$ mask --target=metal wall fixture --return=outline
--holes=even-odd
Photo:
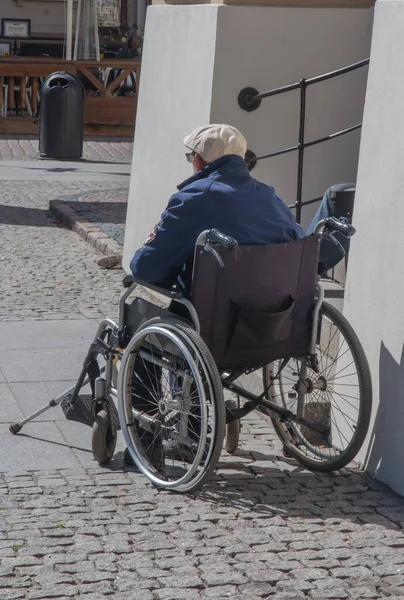
[[[297,187],[296,202],[289,207],[296,210],[296,218],[299,223],[301,220],[302,207],[314,203],[319,202],[322,198],[317,198],[303,202],[302,197],[303,168],[304,160],[304,150],[309,147],[334,139],[352,132],[362,127],[362,123],[357,124],[340,131],[321,138],[316,139],[309,142],[305,142],[306,100],[306,91],[309,86],[325,81],[361,68],[369,64],[369,58],[331,72],[322,75],[307,79],[302,79],[295,83],[268,91],[259,93],[255,88],[247,87],[241,90],[238,96],[238,103],[240,108],[248,112],[253,112],[259,108],[263,99],[291,91],[300,89],[300,111],[298,144],[294,146],[275,152],[265,155],[257,157],[253,151],[249,150],[246,156],[246,161],[250,170],[255,166],[258,161],[266,159],[296,151],[298,152]]]

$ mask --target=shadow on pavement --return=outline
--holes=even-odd
[[[87,448],[71,445],[67,443],[63,443],[52,440],[49,440],[41,437],[19,432],[18,437],[26,438],[43,442],[44,444],[60,446],[61,447],[69,448],[69,449],[82,451],[88,453],[92,451]]]
[[[292,472],[272,467],[262,467],[255,477],[246,479],[246,473],[251,473],[251,469],[238,467],[229,463],[219,469],[218,473],[196,496],[205,503],[225,506],[234,509],[236,517],[241,510],[245,519],[247,513],[251,513],[251,519],[257,519],[269,515],[278,516],[286,520],[290,518],[303,518],[309,520],[337,521],[381,527],[388,529],[401,530],[400,523],[404,518],[404,499],[395,494],[386,486],[377,482],[365,473],[347,469],[339,473],[323,474],[302,470],[300,474],[298,464],[293,461],[286,461],[298,468]]]
[[[0,205],[0,225],[9,225],[32,226],[36,227],[40,226],[51,227],[57,227],[57,225],[51,218],[47,209],[43,209],[24,207],[20,207],[5,205]]]
[[[47,173],[67,173],[71,172],[73,173],[80,172],[83,170],[75,167],[62,167],[46,168],[46,164],[39,162],[35,163],[35,166],[21,166],[17,160],[14,165],[7,165],[7,168],[12,169],[22,169],[29,171],[44,171]],[[108,171],[102,171],[102,175],[114,175],[123,176],[127,174],[119,171],[113,170],[113,167],[122,164],[130,164],[128,163],[107,162],[109,163],[101,163],[104,164],[108,164],[112,170]],[[97,170],[92,171],[87,169],[85,172],[88,176],[90,174],[99,175],[101,171]],[[85,164],[89,162],[84,160],[77,164]],[[91,161],[90,165],[91,164],[99,164],[98,161]]]

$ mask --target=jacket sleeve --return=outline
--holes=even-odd
[[[159,222],[153,229],[145,243],[135,254],[130,264],[131,271],[136,279],[165,287],[171,287],[180,273],[185,262],[192,258],[196,239],[196,231],[193,217],[187,206],[186,198],[181,194],[175,194],[169,201],[168,205]]]
[[[275,193],[277,200],[286,208],[286,213],[289,220],[291,228],[290,232],[292,240],[297,239],[302,239],[306,237],[306,234],[304,230],[301,225],[297,223],[296,219],[292,212],[283,200]]]

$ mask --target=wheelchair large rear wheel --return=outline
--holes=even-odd
[[[179,492],[188,493],[194,491],[204,484],[217,466],[223,443],[225,428],[225,414],[222,384],[216,366],[204,342],[195,331],[174,320],[153,319],[142,326],[131,339],[123,355],[118,378],[119,413],[122,431],[130,453],[138,468],[157,486]]]
[[[330,304],[324,302],[320,313],[318,341],[316,348],[318,367],[318,373],[307,365],[307,359],[292,359],[281,369],[282,363],[281,359],[264,368],[263,375],[264,389],[267,389],[267,399],[298,414],[315,426],[312,428],[278,416],[272,412],[268,412],[276,431],[284,445],[286,455],[292,456],[306,467],[320,471],[333,471],[344,467],[354,459],[361,447],[367,434],[371,414],[372,396],[371,375],[366,357],[356,334],[344,316]]]

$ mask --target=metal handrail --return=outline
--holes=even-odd
[[[297,190],[296,201],[290,208],[296,208],[296,218],[299,223],[301,220],[301,213],[302,207],[316,202],[320,199],[315,199],[304,202],[302,200],[303,167],[304,159],[304,150],[309,147],[334,139],[359,129],[363,126],[361,123],[347,128],[341,131],[305,143],[306,92],[307,87],[353,71],[363,67],[369,64],[369,58],[328,73],[318,76],[306,79],[302,79],[298,82],[261,93],[251,87],[245,88],[239,93],[238,100],[239,106],[247,112],[251,112],[259,108],[262,99],[270,97],[298,89],[300,89],[300,108],[299,131],[299,140],[297,145],[265,155],[257,157],[253,152],[249,151],[249,156],[250,164],[255,165],[257,161],[297,151],[298,155]]]
[[[306,86],[312,85],[335,77],[358,69],[369,64],[369,59],[365,59],[358,62],[331,72],[318,76],[312,78],[306,79]],[[266,92],[259,93],[253,98],[257,99],[261,99],[272,96],[289,91],[297,89],[301,86],[301,79],[299,82],[271,90]]]

